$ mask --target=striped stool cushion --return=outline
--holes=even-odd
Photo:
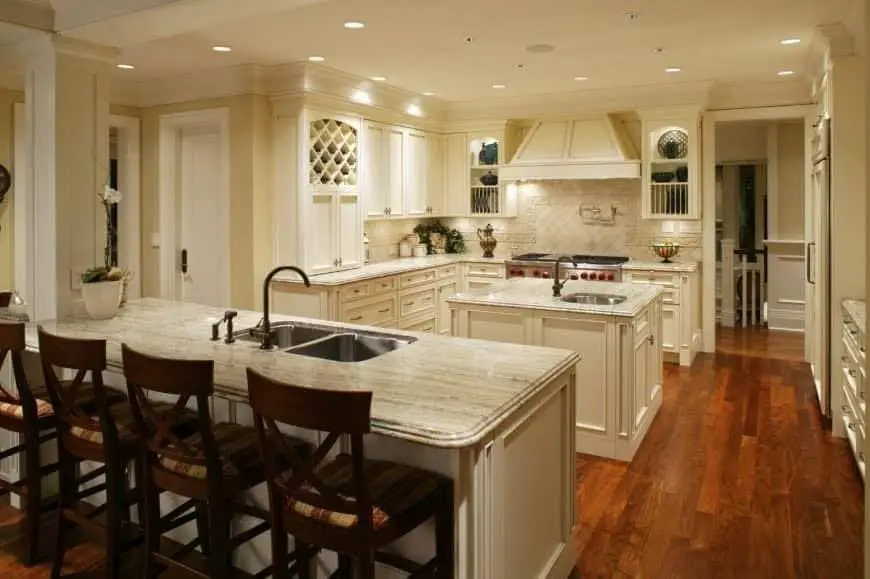
[[[118,433],[119,439],[123,441],[131,440],[135,438],[135,420],[132,412],[132,408],[127,404],[119,404],[109,407],[109,414],[114,420]],[[70,427],[70,434],[73,436],[94,444],[103,444],[103,435],[101,430],[93,430],[76,426]],[[91,416],[92,420],[99,424],[99,416]]]
[[[439,475],[419,469],[391,462],[370,460],[365,462],[365,471],[373,508],[372,520],[373,528],[377,530],[387,524],[389,520],[400,516],[436,492],[441,479]],[[318,475],[328,487],[333,488],[343,499],[353,501],[353,478],[351,457],[347,455],[340,455],[333,461],[323,464],[317,471]],[[354,527],[358,522],[358,516],[354,513],[339,512],[309,504],[289,497],[286,505],[292,512],[323,523],[344,528]],[[306,492],[318,494],[313,487],[305,485]]]
[[[228,423],[218,423],[213,426],[212,431],[223,466],[223,475],[227,478],[234,478],[247,473],[253,473],[258,477],[264,477],[262,461],[259,449],[257,432],[254,427]],[[159,461],[162,467],[178,474],[198,479],[205,479],[207,475],[207,466],[189,463],[179,459],[161,455]],[[189,449],[204,457],[204,451],[201,433],[197,433],[183,440]],[[308,444],[303,441],[286,436],[289,445],[303,453],[307,452]]]
[[[9,401],[7,402],[0,402],[0,414],[2,414],[16,418],[23,419],[24,415],[23,405],[19,403]],[[37,418],[44,418],[53,415],[54,411],[52,405],[47,401],[38,398],[35,400],[36,404]]]

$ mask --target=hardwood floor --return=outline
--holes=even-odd
[[[859,578],[862,570],[863,487],[846,443],[826,435],[821,426],[807,366],[795,362],[757,357],[719,354],[700,356],[690,371],[668,365],[663,407],[636,458],[630,465],[591,457],[578,458],[578,524],[575,531],[580,577],[696,578]]]
[[[723,337],[724,344],[744,344],[746,355],[701,355],[690,371],[667,364],[663,406],[635,460],[630,465],[588,456],[577,456],[578,516],[575,531],[579,575],[583,578],[705,579],[720,578],[749,579],[828,578],[847,579],[862,577],[863,488],[845,442],[832,438],[821,429],[807,366],[793,361],[760,357],[759,353],[788,357],[794,335],[769,333],[765,336]],[[17,510],[0,506],[0,576],[31,579],[48,577],[48,565],[28,569],[18,564]],[[70,571],[87,571],[76,577],[101,578],[100,547],[85,541],[68,553]],[[138,575],[133,562],[130,577]]]
[[[805,337],[803,333],[776,331],[771,331],[764,328],[750,328],[717,326],[717,352],[721,353],[801,362],[805,360]]]

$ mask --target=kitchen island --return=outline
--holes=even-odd
[[[569,351],[520,345],[502,344],[395,331],[391,335],[414,342],[364,362],[347,363],[297,355],[280,350],[262,351],[256,342],[240,340],[231,344],[210,340],[212,323],[224,314],[217,308],[147,298],[128,303],[113,320],[73,319],[41,323],[46,331],[70,337],[107,339],[110,371],[121,373],[121,343],[153,355],[189,359],[215,360],[214,419],[252,424],[247,399],[245,370],[249,366],[268,376],[310,388],[372,391],[372,435],[367,438],[367,456],[394,460],[444,473],[456,480],[456,577],[462,579],[565,579],[573,566],[572,529],[574,514],[574,460],[573,419],[576,354]],[[235,565],[254,573],[269,562],[269,538],[265,535],[241,549]],[[396,544],[401,552],[420,561],[432,556],[431,528],[422,528]],[[236,319],[236,328],[255,327],[261,316],[258,312],[241,311]],[[380,329],[319,321],[339,331],[385,331]],[[27,333],[28,348],[38,356],[37,325],[30,324]],[[265,508],[265,488],[261,485],[251,495],[250,500]],[[335,563],[325,555],[320,562],[320,575],[326,577]],[[276,315],[271,323],[312,321]],[[124,383],[117,373],[107,382]],[[179,539],[194,530],[181,528]],[[379,577],[403,577],[382,571]],[[167,496],[165,508],[177,505]]]
[[[485,288],[461,293],[447,299],[451,313],[452,335],[468,338],[568,349],[578,352],[580,356],[576,369],[576,404],[574,426],[577,452],[628,461],[632,459],[662,403],[662,310],[663,290],[655,284],[568,281],[561,292],[564,298],[553,297],[552,280],[516,278]]]

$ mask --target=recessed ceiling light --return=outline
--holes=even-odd
[[[117,64],[116,67],[120,69],[129,70],[131,70],[135,68],[135,66],[130,64]]]
[[[344,28],[349,29],[356,30],[361,29],[365,27],[364,23],[357,21],[348,21],[343,24]]]
[[[414,103],[412,103],[407,106],[406,110],[407,114],[419,117],[423,114],[420,106]]]
[[[652,52],[655,54],[660,54],[664,52],[664,49],[660,47],[656,47],[652,49]]]
[[[492,87],[494,89],[505,89],[506,87],[506,85],[501,83],[495,83],[497,84],[493,84]]]
[[[785,45],[793,45],[801,43],[801,39],[799,38],[793,37],[791,38],[787,38],[780,40],[780,44]]]
[[[321,56],[313,55],[315,56],[309,56],[308,59],[311,62],[321,62],[325,61],[325,57]]]
[[[682,69],[678,67],[669,67],[665,69],[666,74],[667,73],[677,73],[681,72]]]
[[[587,81],[588,79],[588,77],[584,76],[578,76],[574,77],[575,82],[576,81]]]
[[[372,104],[372,100],[370,95],[366,91],[360,90],[355,90],[351,96],[352,100],[358,103],[365,104]]]
[[[375,76],[371,77],[371,80],[378,82],[382,82],[386,81],[386,78],[382,76]]]
[[[783,70],[777,72],[777,75],[782,76],[791,76],[795,74],[793,70]]]
[[[640,18],[640,14],[636,12],[630,12],[626,14],[626,17],[629,21],[633,22],[637,22]]]
[[[553,52],[555,48],[552,44],[541,43],[539,44],[534,44],[526,46],[525,50],[530,53],[541,54]]]
[[[228,46],[225,46],[220,45],[216,46],[213,46],[212,49],[215,52],[223,53],[227,53],[232,52],[232,48]]]
[[[438,93],[431,91],[426,91],[422,93],[425,96],[434,96]]]

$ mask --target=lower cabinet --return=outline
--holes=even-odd
[[[663,378],[661,348],[661,298],[646,307],[633,318],[499,306],[452,303],[453,334],[462,337],[566,349],[579,352],[582,357],[576,368],[575,442],[577,452],[628,461],[632,459],[661,405]]]
[[[437,303],[439,307],[438,322],[438,333],[442,335],[450,335],[451,331],[451,320],[449,306],[446,299],[458,292],[459,284],[458,279],[454,278],[441,281],[438,286],[437,293]]]
[[[864,440],[866,435],[865,366],[866,355],[864,333],[852,317],[848,310],[844,308],[844,320],[841,332],[842,347],[844,354],[838,369],[833,371],[832,383],[841,385],[843,402],[839,415],[843,423],[846,436],[862,477],[865,476]]]
[[[462,287],[462,291],[468,291],[476,289],[488,287],[505,279],[505,268],[503,263],[470,262],[463,264]]]
[[[678,354],[680,349],[680,307],[677,305],[664,305],[662,308],[662,347],[666,352]]]

